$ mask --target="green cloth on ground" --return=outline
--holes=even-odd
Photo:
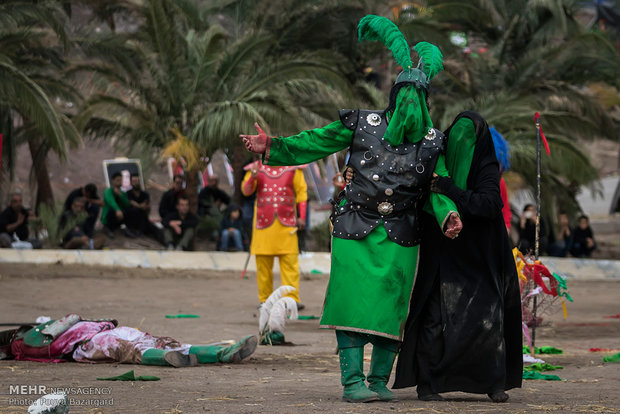
[[[200,316],[199,315],[187,314],[179,314],[175,315],[167,315],[164,317],[169,318],[200,318]]]
[[[546,374],[542,374],[538,372],[530,371],[524,371],[522,377],[523,379],[532,380],[539,380],[558,381],[562,381],[562,379],[556,375]]]
[[[617,353],[617,354],[610,356],[604,357],[602,358],[603,362],[620,362],[620,353]]]
[[[535,350],[535,354],[562,354],[563,352],[562,350],[551,346],[546,346],[542,347],[536,347]],[[522,353],[525,354],[529,354],[530,350],[529,346],[525,345],[523,347]]]
[[[319,317],[314,315],[299,315],[298,318],[300,320],[304,320],[319,319]]]
[[[134,370],[132,370],[118,376],[103,378],[96,378],[96,380],[105,381],[159,381],[161,378],[154,376],[141,376],[135,377]]]
[[[563,369],[563,366],[555,366],[548,363],[533,363],[530,365],[522,367],[524,371],[530,371],[541,372],[555,370],[559,369]]]

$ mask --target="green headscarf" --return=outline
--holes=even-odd
[[[426,104],[424,92],[412,84],[400,87],[396,100],[395,108],[389,119],[389,123],[384,138],[392,145],[396,146],[402,144],[406,138],[410,143],[418,142],[433,126]]]

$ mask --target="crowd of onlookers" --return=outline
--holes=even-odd
[[[92,249],[101,247],[102,243],[96,241],[94,235],[98,217],[102,225],[102,229],[107,238],[113,239],[120,230],[127,238],[152,237],[169,250],[193,250],[201,221],[210,223],[206,236],[216,240],[217,250],[230,251],[247,250],[251,233],[253,200],[246,200],[242,207],[231,202],[231,197],[219,187],[218,176],[211,175],[206,186],[199,192],[197,215],[190,212],[190,204],[185,191],[185,183],[182,175],[175,175],[170,189],[163,193],[158,210],[160,219],[151,219],[150,195],[141,186],[139,175],[131,175],[131,189],[126,192],[121,189],[122,177],[119,172],[111,176],[110,187],[104,191],[103,199],[99,198],[96,185],[91,183],[70,192],[65,201],[58,225],[62,233],[60,244],[65,249]],[[551,226],[541,217],[539,240],[539,255],[589,257],[597,246],[587,215],[580,215],[575,226],[571,226],[568,215],[560,211],[557,226]],[[12,193],[9,205],[0,215],[0,247],[17,247],[21,243],[29,243],[34,248],[39,248],[41,243],[30,236],[28,222],[34,215],[32,211],[24,208],[21,193]],[[518,238],[517,246],[524,253],[533,252],[535,247],[536,214],[535,206],[529,204],[524,207],[517,230]]]
[[[96,185],[91,183],[70,192],[65,201],[58,222],[60,246],[67,249],[94,249],[103,246],[102,239],[95,236],[98,218],[101,224],[101,231],[107,239],[114,239],[120,232],[129,238],[152,237],[169,250],[193,250],[201,221],[208,223],[205,237],[215,239],[217,249],[226,251],[247,250],[251,223],[252,206],[248,212],[250,219],[243,220],[242,208],[231,202],[231,197],[219,187],[218,176],[211,175],[206,186],[198,193],[198,215],[190,212],[190,203],[185,191],[185,183],[183,175],[175,175],[170,188],[162,195],[158,210],[159,218],[151,218],[151,199],[149,193],[142,189],[140,175],[131,175],[131,188],[127,191],[122,190],[122,176],[120,172],[110,176],[110,187],[105,190],[101,199],[98,194]],[[0,215],[0,247],[23,247],[24,242],[33,248],[39,248],[42,243],[30,237],[28,220],[35,217],[32,211],[24,208],[21,193],[12,193],[9,205]]]
[[[597,247],[592,230],[590,226],[589,219],[585,214],[578,217],[576,226],[571,226],[568,214],[562,211],[558,215],[558,222],[556,228],[556,232],[542,217],[540,221],[539,248],[540,255],[546,255],[560,257],[565,257],[569,255],[580,258],[585,257],[590,257],[592,253]],[[520,251],[525,252],[532,252],[535,248],[536,216],[536,211],[535,206],[531,204],[527,204],[523,210],[518,228],[519,239],[518,244]]]

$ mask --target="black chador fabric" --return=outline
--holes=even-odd
[[[520,295],[517,274],[505,225],[501,214],[502,204],[499,187],[500,175],[492,141],[486,122],[476,113],[466,112],[459,115],[445,134],[449,142],[451,129],[462,116],[471,119],[475,125],[476,142],[467,182],[467,190],[461,190],[448,180],[442,184],[442,191],[457,203],[464,228],[455,240],[447,239],[429,216],[424,219],[418,276],[412,298],[410,312],[398,361],[394,389],[419,385],[418,392],[433,393],[460,391],[475,393],[489,393],[521,386],[522,368],[522,341]]]

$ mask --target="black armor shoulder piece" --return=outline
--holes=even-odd
[[[355,130],[358,122],[358,118],[359,110],[355,109],[343,109],[339,111],[339,116],[340,120],[345,127],[350,130]]]

